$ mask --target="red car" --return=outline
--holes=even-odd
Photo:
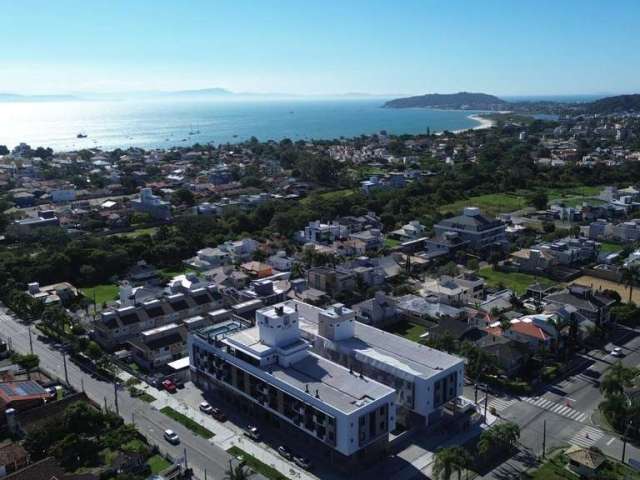
[[[177,387],[174,382],[169,379],[165,379],[162,383],[163,388],[168,392],[170,393],[174,393],[177,391]]]

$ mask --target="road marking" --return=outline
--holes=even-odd
[[[615,439],[615,437],[612,437],[606,444],[607,446],[611,445],[611,444]]]
[[[594,427],[589,426],[585,426],[572,437],[569,441],[570,443],[587,448],[591,447],[601,439],[605,434],[604,432]]]
[[[522,400],[544,410],[563,416],[572,420],[580,422],[586,419],[587,415],[584,413],[576,410],[571,406],[563,402],[558,402],[542,397],[523,397]]]

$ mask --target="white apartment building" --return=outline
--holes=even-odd
[[[394,389],[310,351],[311,344],[302,337],[299,327],[299,313],[295,305],[279,304],[256,311],[256,326],[250,327],[233,320],[203,329],[189,336],[189,351],[192,379],[204,390],[220,389],[231,395],[237,403],[266,415],[281,428],[288,428],[293,436],[303,436],[304,441],[328,449],[333,462],[342,467],[353,466],[365,461],[378,459],[388,443],[388,435],[395,427]],[[353,328],[353,321],[330,327],[338,337],[348,338]]]

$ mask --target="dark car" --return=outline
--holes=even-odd
[[[249,425],[246,429],[244,433],[244,435],[250,438],[255,441],[260,441],[261,437],[261,435],[257,427],[253,426],[254,425]]]
[[[212,417],[220,422],[224,422],[228,419],[224,413],[221,409],[214,407],[213,407],[211,411],[211,415]]]
[[[296,455],[293,460],[295,464],[304,469],[309,470],[313,467],[309,459],[303,456],[300,456]]]
[[[294,457],[292,453],[286,446],[282,445],[277,448],[277,452],[284,458],[290,460]]]

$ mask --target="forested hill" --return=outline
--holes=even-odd
[[[495,96],[482,93],[459,92],[454,94],[430,94],[396,99],[389,101],[384,104],[384,108],[429,108],[454,109],[500,110],[509,106],[509,103]]]
[[[622,95],[603,98],[585,105],[586,112],[596,114],[607,114],[627,112],[640,112],[640,94],[632,94],[628,95]]]

